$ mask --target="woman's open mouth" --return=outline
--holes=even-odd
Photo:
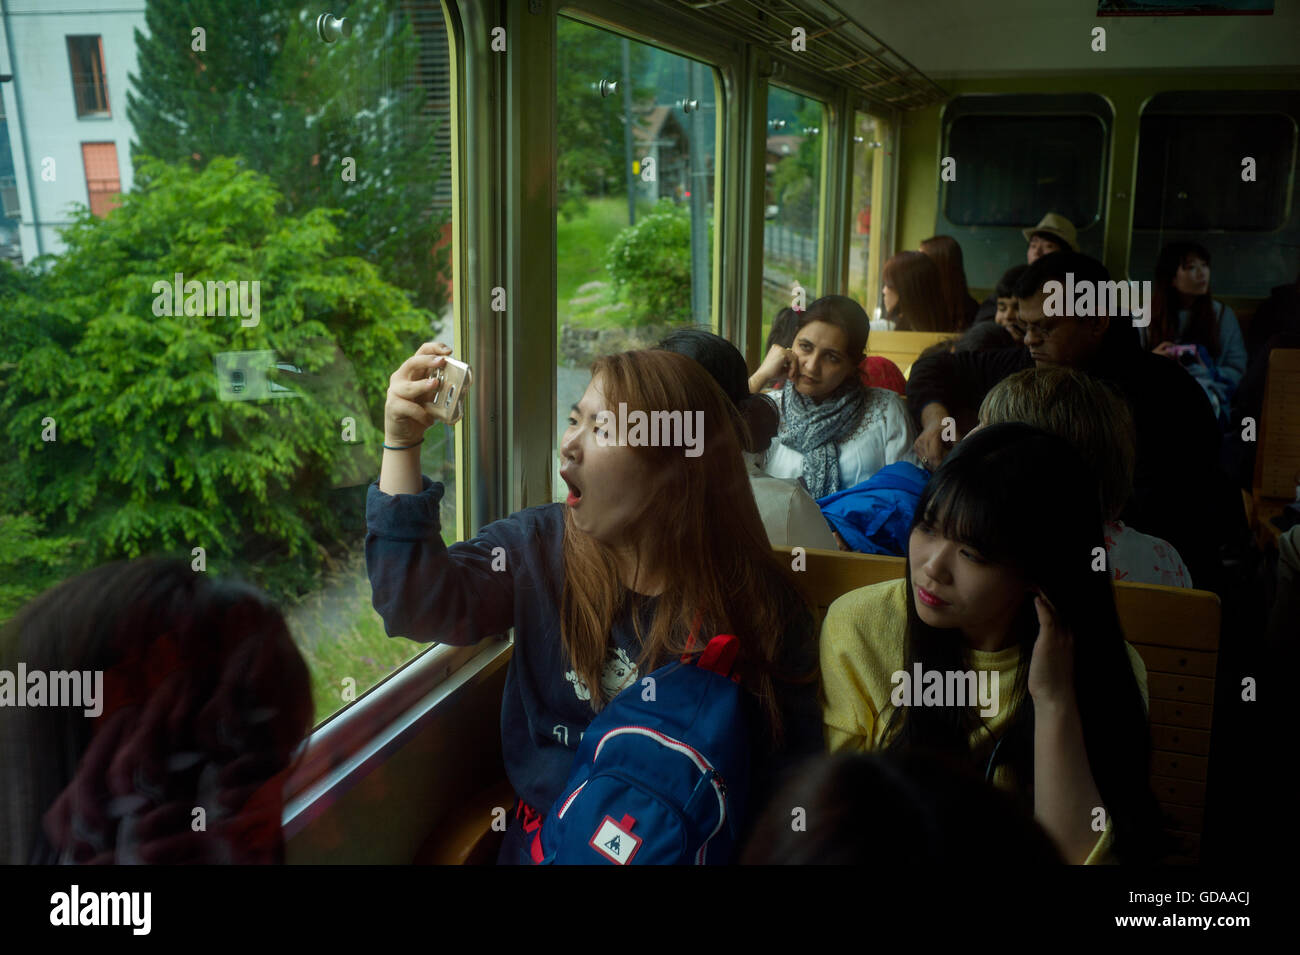
[[[565,481],[569,488],[569,493],[566,499],[566,505],[572,507],[576,507],[580,502],[582,495],[582,491],[570,477],[563,474],[561,476]]]

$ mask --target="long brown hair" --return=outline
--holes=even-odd
[[[938,268],[928,256],[921,252],[905,251],[894,255],[884,264],[883,281],[897,292],[899,299],[895,314],[900,316],[897,330],[924,331],[956,331],[961,326],[949,324],[948,314],[941,289],[941,280]]]
[[[1191,242],[1171,242],[1164,246],[1158,256],[1154,271],[1151,310],[1151,322],[1148,331],[1148,345],[1151,350],[1167,341],[1179,342],[1178,313],[1181,307],[1180,292],[1173,286],[1178,270],[1190,259],[1199,258],[1210,267],[1210,253],[1201,245]],[[1204,294],[1196,297],[1191,305],[1191,315],[1183,342],[1204,345],[1212,357],[1217,359],[1220,352],[1219,323],[1214,304],[1211,280]]]
[[[649,496],[628,529],[628,537],[637,543],[638,561],[665,574],[649,635],[642,634],[636,613],[632,620],[642,651],[636,665],[642,674],[684,652],[695,614],[700,615],[698,649],[717,633],[735,633],[741,642],[736,668],[742,684],[756,696],[767,717],[772,740],[781,738],[781,721],[774,693],[774,679],[803,676],[778,673],[778,660],[796,648],[783,646],[792,623],[808,611],[775,559],[757,509],[741,453],[743,425],[732,403],[700,364],[683,355],[659,350],[639,350],[598,358],[592,365],[593,378],[600,378],[607,408],[625,403],[628,411],[703,412],[702,454],[688,458],[680,447],[630,447],[648,469],[664,477],[658,492]],[[599,710],[606,702],[600,679],[614,621],[632,597],[620,578],[612,550],[576,527],[570,509],[565,517],[561,643],[578,674],[592,692],[592,707]]]
[[[936,235],[920,242],[920,250],[934,262],[939,271],[942,296],[945,304],[948,326],[943,330],[960,330],[968,325],[968,303],[970,299],[961,247],[955,239],[946,235]]]

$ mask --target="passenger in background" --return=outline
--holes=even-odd
[[[914,520],[904,578],[851,591],[831,604],[822,627],[821,648],[826,742],[832,751],[939,751],[961,760],[1016,797],[1050,834],[1068,863],[1152,862],[1160,829],[1158,807],[1150,789],[1145,667],[1121,631],[1110,575],[1090,571],[1087,556],[1101,545],[1101,516],[1094,477],[1068,442],[1027,425],[1012,422],[983,428],[962,442],[925,487]],[[1103,807],[1106,828],[1099,837],[1092,824]]]
[[[1210,282],[1210,255],[1204,247],[1192,242],[1172,242],[1162,249],[1155,265],[1150,326],[1140,329],[1142,344],[1155,353],[1174,360],[1191,373],[1206,391],[1221,424],[1226,424],[1231,401],[1246,371],[1247,354],[1240,326],[1231,308],[1212,298]]]
[[[886,318],[894,324],[894,331],[959,332],[962,326],[954,323],[943,298],[941,275],[933,260],[921,252],[904,251],[890,258],[884,265],[882,280]]]
[[[980,426],[1013,421],[1025,422],[1066,439],[1094,469],[1098,479],[1108,569],[1115,580],[1179,587],[1194,586],[1175,548],[1167,542],[1127,527],[1119,517],[1132,492],[1136,436],[1131,413],[1123,398],[1101,381],[1065,366],[1047,366],[1022,370],[1002,380],[988,392],[979,411]]]
[[[785,764],[819,750],[813,628],[806,606],[772,553],[745,473],[737,410],[701,366],[683,355],[642,349],[596,359],[591,382],[573,412],[559,448],[570,493],[566,502],[530,507],[484,526],[472,540],[444,545],[438,509],[445,487],[421,475],[418,447],[436,419],[425,409],[440,385],[432,375],[452,349],[429,341],[391,375],[385,410],[385,451],[380,479],[368,489],[366,555],[374,602],[389,635],[465,646],[514,629],[514,650],[506,676],[500,724],[505,771],[519,799],[498,860],[528,863],[531,837],[564,788],[582,735],[601,708],[648,672],[686,652],[692,629],[698,630],[697,647],[723,632],[740,638],[735,671],[745,689],[751,734],[751,797],[758,806],[771,796]],[[649,417],[680,412],[683,420],[700,421],[690,445],[624,439],[601,412],[622,417],[625,411]]]
[[[1079,252],[1076,228],[1070,220],[1056,213],[1048,212],[1036,226],[1023,230],[1023,234],[1028,242],[1027,253],[1027,264],[1031,265],[1040,257],[1058,252],[1069,251]]]
[[[779,428],[780,416],[774,400],[767,396],[751,394],[748,389],[746,364],[738,349],[727,340],[708,331],[699,329],[682,329],[673,332],[659,343],[658,348],[687,356],[702,365],[732,401],[746,426],[745,458],[752,492],[772,547],[800,546],[831,550],[838,546],[817,504],[797,480],[774,478],[763,471],[760,464]]]
[[[1063,863],[1050,837],[1011,797],[990,785],[962,763],[931,753],[909,752],[896,754],[838,754],[812,759],[767,807],[740,861],[749,865],[879,865],[881,858],[905,869],[969,866],[971,860],[996,857],[1002,864],[1031,869]],[[807,828],[794,829],[792,819],[802,817]]]
[[[999,326],[1003,327],[1017,344],[1022,342],[1023,336],[1017,320],[1018,316],[1018,307],[1014,289],[1020,278],[1028,269],[1029,265],[1018,265],[1006,271],[997,284],[995,292],[996,310],[992,318]]]
[[[787,376],[781,391],[773,394],[781,413],[781,428],[763,463],[766,472],[777,478],[802,478],[807,491],[815,500],[864,481],[879,469],[898,460],[916,460],[910,446],[914,428],[901,398],[889,390],[863,387],[857,373],[869,337],[868,318],[860,305],[845,296],[824,296],[800,315],[800,325],[793,348],[784,353],[773,350],[750,380],[750,391],[759,392],[762,383],[776,376]]]
[[[858,364],[858,373],[864,387],[886,388],[902,396],[905,392],[906,380],[896,364],[885,357],[867,354]],[[775,350],[783,356],[793,345],[798,326],[798,313],[788,307],[781,310],[770,331],[767,342],[767,356],[772,356]],[[783,375],[761,384],[762,390],[779,389],[785,379]]]
[[[1174,544],[1200,588],[1215,589],[1220,576],[1219,547],[1229,541],[1245,521],[1240,497],[1219,470],[1219,432],[1203,389],[1171,362],[1141,349],[1129,318],[1045,316],[1045,282],[1065,282],[1067,273],[1073,273],[1075,283],[1108,281],[1109,275],[1100,262],[1076,253],[1056,253],[1038,259],[1023,275],[1015,290],[1025,347],[935,356],[916,361],[908,382],[908,408],[919,417],[922,430],[915,450],[935,468],[951,445],[943,440],[944,418],[953,417],[959,434],[973,426],[980,402],[993,385],[1014,372],[1036,365],[1062,365],[1086,372],[1119,388],[1133,413],[1137,437],[1133,498],[1124,512],[1123,521]]]
[[[36,597],[0,630],[0,673],[45,673],[52,693],[56,673],[96,676],[94,686],[82,686],[78,705],[4,706],[0,720],[0,864],[148,864],[283,863],[283,791],[300,744],[311,727],[313,707],[308,671],[279,610],[254,587],[191,570],[188,561],[148,558],[105,565],[67,580]]]
[[[1068,251],[1078,252],[1077,232],[1072,222],[1059,214],[1048,212],[1036,226],[1022,230],[1028,244],[1026,252],[1027,264],[1032,264],[1044,255]],[[994,316],[999,293],[988,298],[982,303],[976,317],[976,321],[982,321]],[[1015,285],[1013,279],[1008,285]]]
[[[937,235],[922,241],[919,249],[934,261],[940,273],[943,296],[948,316],[946,327],[959,330],[968,328],[974,321],[980,304],[969,294],[961,247],[954,238],[944,235]]]

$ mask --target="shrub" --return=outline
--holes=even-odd
[[[100,220],[83,209],[63,235],[67,251],[38,263],[48,268],[8,287],[6,334],[29,345],[0,364],[0,424],[16,464],[0,505],[10,516],[0,565],[27,559],[51,562],[75,548],[80,567],[147,553],[172,552],[189,560],[192,547],[204,547],[209,569],[243,574],[279,597],[309,587],[330,552],[354,543],[364,522],[347,490],[374,471],[388,375],[427,335],[432,319],[363,260],[333,253],[339,238],[328,210],[314,209],[297,218],[281,215],[281,197],[269,179],[228,159],[215,159],[201,171],[147,159],[139,167],[144,185],[123,196],[122,206]],[[260,324],[245,328],[239,316],[156,314],[155,282],[171,282],[176,272],[189,281],[260,281]],[[300,398],[247,401],[220,400],[213,358],[220,352],[269,350],[308,373],[285,381]],[[41,521],[47,546],[37,547],[31,519]],[[354,419],[355,444],[343,439],[346,418]],[[53,419],[56,441],[43,440]]]

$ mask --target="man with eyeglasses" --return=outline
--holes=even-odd
[[[1024,337],[1021,345],[979,352],[939,354],[916,361],[907,384],[907,402],[922,428],[914,448],[926,467],[936,471],[955,441],[972,427],[982,398],[996,383],[1016,371],[1033,366],[1066,365],[1111,383],[1126,399],[1133,412],[1137,434],[1137,455],[1133,496],[1121,519],[1174,543],[1199,586],[1212,587],[1220,578],[1218,546],[1244,520],[1238,495],[1227,500],[1228,480],[1219,467],[1219,432],[1207,398],[1191,376],[1175,364],[1141,349],[1130,315],[1075,315],[1072,308],[1047,308],[1049,281],[1075,289],[1092,282],[1094,291],[1110,278],[1103,264],[1073,251],[1060,251],[1038,257],[1021,276],[1014,290],[1019,312],[1015,322]]]

